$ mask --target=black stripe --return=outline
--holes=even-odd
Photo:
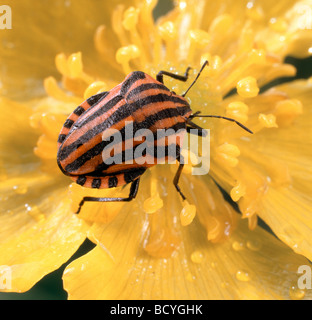
[[[155,95],[149,96],[143,99],[138,99],[136,103],[126,104],[117,109],[113,114],[104,121],[88,131],[78,139],[70,145],[63,148],[62,149],[59,154],[59,157],[61,161],[68,157],[72,152],[76,150],[78,145],[84,144],[98,134],[99,134],[112,125],[117,123],[121,121],[137,110],[149,104],[154,103],[160,102],[171,101],[175,103],[180,103],[185,106],[185,101],[179,98],[164,94]],[[79,127],[92,120],[100,113],[104,113],[106,111],[100,110],[106,107],[105,106],[109,104],[110,108],[122,99],[119,98],[122,96],[117,96],[111,100],[105,105],[99,110],[91,116],[87,118],[83,122],[79,124]],[[179,107],[177,109],[181,110],[190,111],[189,106],[185,107]],[[134,132],[140,128],[144,128],[146,121],[139,127],[134,129]],[[92,117],[90,121],[89,119]]]
[[[146,168],[143,166],[140,167],[125,169],[120,170],[108,173],[101,171],[97,170],[87,174],[89,178],[90,177],[98,178],[101,177],[107,177],[116,176],[120,174],[123,174],[131,176],[132,174],[135,175],[133,172],[135,171],[141,172],[140,175],[142,175],[147,168]],[[111,165],[107,167],[111,167],[115,165]],[[125,166],[127,166],[126,164]]]
[[[106,141],[101,141],[101,142],[90,149],[65,167],[65,171],[70,172],[68,173],[73,172],[78,170],[84,163],[90,160],[101,153],[106,145],[112,142]],[[127,153],[125,149],[121,154],[114,155],[114,159],[120,159],[120,162],[123,163],[127,161],[132,160],[135,150],[141,145],[138,145],[133,148],[134,149],[132,153],[128,151]],[[176,131],[180,129],[185,129],[185,122],[181,122],[176,124],[170,128]],[[154,133],[154,138],[156,141],[157,137],[157,133]],[[165,129],[164,131],[164,136],[165,134]],[[158,136],[159,138],[159,133]],[[59,156],[60,158],[60,153]]]
[[[155,161],[155,165],[157,160],[162,159],[166,157],[177,158],[177,160],[180,156],[180,152],[176,149],[180,147],[174,143],[171,143],[173,144],[162,146],[158,146],[156,145],[152,147],[150,146],[144,147],[140,153],[140,156],[144,157],[148,155],[153,157]],[[133,160],[133,163],[136,163],[135,159],[138,159],[134,157],[136,150],[139,146],[138,144],[131,153],[132,154],[123,152],[122,153],[122,163],[126,161]],[[110,173],[116,175],[120,173],[124,173],[124,171],[122,170],[118,172],[114,172]],[[142,163],[144,164],[138,164],[142,169],[146,170],[146,168],[144,168],[145,162]],[[108,176],[108,174],[102,173],[103,176]],[[115,165],[116,164],[112,164],[111,167]],[[127,159],[124,158],[128,155]]]
[[[115,176],[113,176],[109,178],[108,183],[108,188],[112,188],[117,186],[118,182],[118,178]]]
[[[65,134],[60,134],[58,138],[58,143],[62,143],[65,139],[67,135]]]
[[[163,130],[159,130],[159,129],[154,132],[148,131],[142,133],[142,138],[145,137],[147,138],[147,143],[152,140],[157,143],[157,140],[161,139],[167,136],[175,135],[180,129],[186,130],[186,124],[183,120],[183,122],[178,122],[168,128],[163,128]],[[126,136],[125,132],[126,130],[124,126],[116,135],[111,136],[111,141],[107,141],[103,148],[103,149],[109,144],[110,149],[115,147],[113,146],[119,145],[121,147],[120,143],[128,141],[133,139],[135,137],[129,136],[131,137]],[[133,151],[129,151],[129,148],[118,153],[116,153],[113,157],[109,157],[102,160],[114,159],[121,163],[133,160],[133,154],[138,146],[133,147]],[[141,129],[147,129],[144,122],[141,127],[142,122],[140,123],[134,123],[133,128],[133,132],[135,136],[137,131]],[[100,165],[102,170],[106,170],[110,166],[104,163]],[[152,133],[152,136],[147,136],[145,135]],[[120,136],[118,135],[122,135],[121,136],[122,141],[120,141]],[[162,119],[166,119],[165,115]],[[171,119],[171,116],[167,117]],[[155,119],[159,121],[159,118]],[[151,124],[151,120],[149,119],[149,120]],[[113,150],[118,152],[118,150]],[[140,136],[136,136],[138,138]]]
[[[72,126],[74,122],[73,120],[69,119],[67,119],[64,124],[63,126],[66,128],[70,129]]]
[[[97,94],[90,97],[86,100],[89,105],[92,106],[97,103],[101,100],[105,98],[109,93],[109,91],[107,92],[102,92]]]
[[[138,71],[134,71],[128,79],[123,82],[120,92],[123,97],[126,95],[129,89],[134,83],[140,79],[144,79],[146,77],[144,72]]]
[[[94,157],[100,154],[104,148],[105,142],[101,141],[103,142],[101,142],[83,154],[71,163],[69,164],[65,167],[65,171],[70,172],[68,173],[76,171],[86,162],[90,160]]]
[[[98,188],[96,189],[100,188],[101,184],[101,179],[95,178],[94,180],[93,178],[92,185],[91,184],[92,188]]]
[[[151,95],[142,99],[139,99],[135,102],[129,105],[138,105],[139,107],[140,108],[136,108],[134,111],[145,106],[153,103],[164,102],[170,101],[174,103],[179,103],[183,105],[186,105],[186,103],[183,99],[176,96],[172,96],[168,94],[162,93],[155,95]]]
[[[138,168],[134,169],[130,170],[132,171],[124,172],[124,179],[126,183],[129,183],[133,181],[138,177],[142,175],[146,170],[146,168]],[[116,172],[115,174],[117,174]]]
[[[124,163],[127,161],[135,161],[135,156],[134,158],[135,153],[140,152],[136,148],[143,148],[142,153],[143,157],[146,153],[146,149],[153,152],[148,152],[149,155],[156,157],[157,153],[161,155],[166,154],[164,155],[168,156],[172,154],[172,150],[174,144],[170,148],[167,146],[157,146],[157,142],[160,139],[173,134],[170,132],[176,133],[183,128],[185,131],[185,122],[180,122],[169,128],[173,131],[163,130],[153,133],[154,144],[156,143],[153,147],[147,145],[148,141],[145,145],[140,144],[135,146],[131,149],[126,149],[115,155],[106,159],[102,159],[105,161],[109,160],[117,160],[119,164]],[[101,166],[109,168],[115,164],[105,165],[104,162]],[[158,156],[161,157],[163,156]]]
[[[112,108],[119,102],[124,98],[120,95],[117,95],[111,99],[96,111],[86,118],[79,122],[77,122],[77,126],[80,127],[88,123],[107,112],[108,110]]]
[[[125,104],[121,106],[109,117],[103,122],[86,132],[82,137],[76,141],[83,144],[85,143],[99,133],[103,132],[104,129],[111,127],[111,126],[120,122],[139,109],[147,105],[154,103],[170,101],[174,103],[178,103],[183,104],[183,107],[176,107],[180,112],[184,114],[190,110],[189,106],[185,106],[185,101],[179,98],[164,94],[155,95],[149,96],[143,99],[139,99],[135,102],[130,104]],[[141,125],[140,128],[144,128]],[[170,110],[174,110],[173,108]]]
[[[85,112],[85,109],[83,107],[79,106],[72,112],[78,116],[79,116]]]
[[[85,176],[79,176],[76,181],[76,183],[82,186],[84,185],[87,179]]]
[[[188,107],[183,107],[179,108],[169,108],[161,110],[160,111],[145,118],[145,120],[137,124],[141,128],[149,128],[155,124],[158,121],[171,118],[177,117],[181,115],[181,112],[183,112],[187,113]]]
[[[102,132],[109,127],[112,123],[113,122],[109,122],[105,121],[100,123],[96,126],[89,130],[83,135],[78,139],[71,144],[62,148],[59,152],[59,157],[60,161],[61,161],[67,158],[73,151],[77,150],[80,146],[84,144]],[[76,121],[75,127],[72,129],[76,130],[83,126],[84,125],[90,121],[85,121],[78,123]],[[106,105],[109,108],[113,107],[115,104],[113,106],[110,102],[109,106],[108,104],[105,105],[100,109],[105,108]],[[120,100],[120,96],[118,96],[118,103]],[[86,119],[84,120],[87,120],[91,118],[91,116]],[[97,111],[97,114],[95,118],[99,116]],[[103,110],[103,113],[107,111]],[[115,102],[114,100],[113,103]]]
[[[126,100],[127,100],[138,94],[150,89],[157,89],[161,90],[170,91],[168,88],[161,84],[155,83],[146,83],[148,84],[143,84],[139,86],[138,86],[132,90],[125,96]]]
[[[153,153],[155,161],[159,160],[160,159],[164,159],[165,157],[169,157],[177,159],[180,157],[180,149],[178,145],[174,144],[169,144],[171,145],[161,146],[155,146],[154,149],[154,153]]]

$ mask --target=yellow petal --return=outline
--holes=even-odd
[[[38,220],[31,226],[25,226],[17,237],[12,237],[1,243],[0,248],[1,252],[0,265],[8,265],[11,271],[11,287],[6,291],[23,292],[28,290],[45,275],[58,268],[72,256],[85,239],[85,227],[82,222],[69,212],[69,201],[62,201],[58,198],[59,204],[48,217]],[[43,202],[36,210],[41,210],[45,213],[44,209],[47,204]]]
[[[183,229],[183,244],[175,254],[169,258],[164,259],[151,257],[142,251],[142,235],[144,235],[145,223],[140,214],[130,212],[125,216],[121,215],[108,226],[96,226],[93,230],[93,234],[97,239],[98,245],[92,251],[68,265],[63,276],[64,286],[69,295],[69,299],[129,299],[133,300],[148,299],[289,299],[292,286],[298,279],[297,270],[300,265],[311,265],[304,258],[295,254],[288,248],[272,236],[259,228],[252,232],[247,229],[246,223],[241,222],[237,231],[228,242],[216,245],[209,244],[206,239],[204,231],[197,222],[192,229]],[[311,298],[311,293],[307,290],[301,298]],[[236,249],[235,243],[241,243],[240,250]]]
[[[304,255],[309,259],[312,259],[312,249],[311,251],[312,243],[312,219],[310,218],[311,206],[311,197],[299,193],[294,190],[291,191],[285,188],[277,190],[273,188],[270,188],[266,196],[261,203],[259,210],[259,215],[272,229],[278,237],[297,253]],[[311,194],[311,190],[307,190],[307,194]]]
[[[65,0],[59,0],[46,6],[39,0],[34,0],[31,7],[25,0],[17,2],[9,0],[6,4],[10,5],[12,13],[12,29],[6,29],[1,33],[2,43],[0,50],[1,63],[7,67],[1,70],[1,79],[4,89],[10,97],[17,97],[24,99],[38,94],[37,88],[42,85],[42,79],[49,76],[57,76],[57,71],[54,65],[55,56],[61,52],[76,52],[78,46],[81,50],[87,68],[93,70],[93,74],[110,75],[114,70],[110,64],[104,63],[98,58],[93,41],[96,28],[105,21],[109,21],[113,10],[118,3],[125,3],[120,0],[115,1],[113,5],[107,2],[101,2],[91,6],[88,0],[84,0],[69,2]],[[84,15],[93,18],[90,20],[84,20],[80,18]],[[110,46],[118,46],[116,39],[114,43],[110,42]],[[126,1],[130,6],[133,1]],[[25,15],[29,20],[25,23]],[[13,79],[15,85],[11,86]]]

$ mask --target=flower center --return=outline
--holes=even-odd
[[[278,76],[288,76],[294,74],[294,69],[280,62],[277,57],[268,53],[267,48],[259,39],[255,39],[253,26],[263,20],[264,13],[261,7],[250,2],[246,8],[247,22],[241,25],[239,34],[232,26],[235,22],[231,14],[223,14],[210,18],[208,28],[201,28],[200,23],[203,19],[200,8],[189,7],[186,2],[181,1],[172,13],[154,22],[152,13],[157,1],[146,1],[136,8],[119,5],[114,9],[111,26],[102,25],[97,28],[94,37],[94,44],[102,60],[122,79],[133,70],[140,70],[148,73],[154,77],[161,70],[182,74],[187,67],[191,67],[190,80],[196,75],[197,70],[206,59],[210,65],[202,71],[202,77],[190,91],[187,98],[193,112],[199,111],[203,114],[226,116],[243,124],[254,132],[252,136],[233,123],[223,120],[208,118],[197,118],[196,123],[204,128],[210,129],[210,146],[209,173],[220,186],[229,193],[233,201],[237,202],[244,218],[248,218],[251,229],[257,224],[256,214],[259,202],[265,195],[270,184],[283,185],[289,183],[288,167],[283,163],[269,156],[265,158],[255,147],[268,130],[278,130],[293,124],[297,116],[302,113],[302,106],[299,100],[290,99],[283,93],[272,90],[259,95],[261,86]],[[171,170],[153,168],[149,185],[141,187],[145,196],[142,207],[144,213],[148,218],[150,229],[144,248],[151,256],[168,256],[180,246],[180,236],[176,230],[177,219],[182,226],[188,228],[197,218],[207,231],[207,239],[215,242],[220,241],[229,236],[235,226],[235,214],[219,191],[209,191],[218,187],[209,177],[192,177],[192,168],[198,164],[185,166],[182,175],[189,182],[184,188],[188,199],[182,202],[178,196],[170,203],[167,198],[175,189],[171,177],[159,183],[159,174],[167,178]],[[36,155],[45,160],[55,158],[57,135],[67,115],[72,112],[84,99],[101,92],[109,90],[118,84],[109,78],[98,79],[85,72],[80,51],[67,57],[62,52],[55,57],[56,66],[62,77],[62,86],[52,77],[45,79],[44,86],[49,97],[44,101],[50,105],[50,112],[42,112],[41,105],[31,119],[31,125],[43,131],[35,150]],[[165,86],[181,95],[190,84],[165,77]],[[268,27],[276,32],[285,32],[287,22],[277,19],[268,22]],[[167,222],[165,208],[170,208],[171,223]],[[117,211],[113,210],[114,214],[106,216],[106,221],[112,219]],[[175,210],[179,215],[171,214],[171,210]],[[78,196],[85,193],[85,188]]]

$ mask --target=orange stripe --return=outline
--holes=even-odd
[[[139,79],[132,84],[131,87],[129,87],[127,92],[129,92],[139,86],[143,84],[153,83],[157,83],[163,85],[163,84],[159,82],[147,74],[144,75],[147,76],[143,79]],[[134,100],[131,97],[130,101]],[[167,90],[166,92],[168,93]]]
[[[85,144],[79,147],[79,148],[76,152],[72,152],[67,158],[61,161],[61,165],[65,168],[68,164],[73,162],[79,157],[95,146],[103,141],[102,136],[102,131],[101,134],[97,134],[95,137],[90,140]],[[100,154],[84,163],[79,169],[74,172],[71,172],[71,174],[76,174],[80,175],[89,173],[94,171],[99,164],[103,163],[102,154]],[[131,115],[130,117],[126,118],[111,126],[111,128],[120,131],[125,125],[125,121],[134,121]],[[75,142],[75,138],[72,138],[73,134],[70,138]]]
[[[138,122],[143,122],[147,117],[157,113],[160,111],[167,109],[174,109],[178,106],[173,102],[169,101],[165,101],[167,102],[165,103],[158,102],[150,104],[141,109],[139,109],[133,113],[133,115],[134,119]]]
[[[70,129],[63,126],[59,134],[60,135],[65,135],[67,136]],[[87,101],[86,99],[83,103],[78,106],[82,107],[85,110],[89,109],[91,107]],[[73,120],[74,122],[80,117],[73,112],[72,112],[67,119]],[[60,147],[61,143],[58,143],[58,148]]]
[[[135,95],[130,98],[132,99],[128,99],[126,96],[126,99],[128,103],[132,103],[140,99],[143,99],[150,96],[154,95],[161,94],[169,96],[172,96],[172,93],[166,90],[156,89],[148,89],[139,92]]]
[[[177,116],[179,117],[166,118],[155,122],[155,123],[148,129],[154,132],[156,132],[157,129],[168,129],[174,126],[175,124],[180,123],[185,123],[185,118],[184,120],[182,116]]]
[[[93,114],[100,108],[104,105],[110,100],[119,94],[120,90],[121,84],[119,84],[111,90],[110,90],[108,95],[93,108],[88,112],[87,112],[82,115],[81,115],[80,119],[83,120],[87,118]]]

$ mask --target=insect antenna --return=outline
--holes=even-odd
[[[195,113],[188,118],[191,119],[192,119],[196,117],[207,117],[223,119],[230,121],[235,123],[243,129],[252,134],[254,133],[248,128],[241,123],[239,122],[234,119],[222,116],[216,115],[201,115],[200,112],[197,112]]]
[[[195,79],[188,88],[185,92],[186,93],[182,94],[182,97],[185,97],[188,92],[191,88],[196,82],[205,66],[209,65],[208,64],[208,61],[206,60],[202,66]]]
[[[252,134],[254,133],[248,128],[241,123],[235,120],[235,119],[217,115],[200,115],[200,111],[198,111],[189,117],[189,121],[190,120],[196,117],[207,117],[223,119],[230,121],[235,123],[243,129]],[[206,60],[202,66],[195,79],[191,84],[189,87],[182,96],[183,97],[185,97],[188,92],[192,87],[195,84],[204,68],[205,67],[209,64],[207,60]]]

